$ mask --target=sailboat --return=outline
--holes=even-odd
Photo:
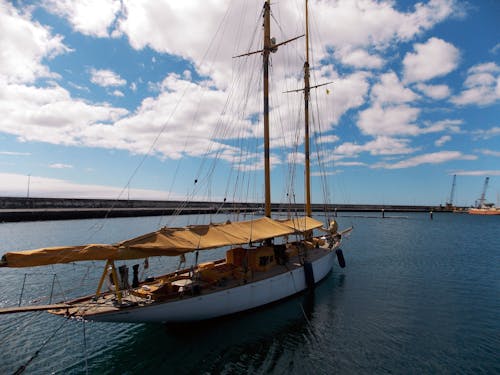
[[[95,294],[55,304],[1,309],[0,313],[41,310],[60,316],[107,322],[159,322],[170,323],[200,321],[238,313],[260,307],[289,297],[313,287],[332,271],[336,257],[341,267],[346,265],[340,247],[343,236],[353,228],[338,232],[338,224],[332,220],[327,225],[312,217],[309,148],[309,95],[311,88],[309,81],[309,59],[307,9],[306,0],[306,58],[304,70],[305,124],[305,215],[279,220],[271,217],[268,72],[270,53],[276,51],[277,47],[295,39],[277,44],[270,36],[270,0],[266,0],[264,7],[264,38],[263,49],[240,56],[258,53],[263,55],[265,188],[265,205],[264,216],[253,220],[173,227],[164,227],[159,230],[113,244],[93,244],[45,248],[27,251],[6,252],[1,258],[0,267],[31,267],[85,261],[103,261],[104,267]],[[158,257],[179,257],[183,261],[186,254],[221,249],[225,249],[225,257],[183,268],[161,276],[139,280],[138,265],[134,265],[131,284],[127,266],[116,267],[115,262]],[[106,279],[111,281],[110,290],[102,290]]]

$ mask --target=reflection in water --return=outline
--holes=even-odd
[[[293,298],[280,304],[273,305],[251,312],[205,322],[169,325],[145,324],[132,331],[125,342],[115,342],[113,349],[106,352],[105,356],[91,362],[91,371],[97,373],[113,373],[126,369],[132,373],[147,370],[151,363],[151,370],[159,372],[163,371],[171,373],[200,373],[200,369],[208,373],[225,373],[263,371],[267,372],[279,367],[283,352],[294,352],[300,347],[313,339],[310,327],[314,305],[314,291]],[[303,311],[309,316],[304,319]]]

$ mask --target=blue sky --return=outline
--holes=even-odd
[[[262,2],[245,0],[229,1],[90,0],[0,1],[0,196],[25,196],[29,196],[54,197],[161,199],[262,200],[261,56],[236,59],[231,57],[260,47]],[[325,194],[320,174],[327,176],[330,202],[348,203],[403,204],[444,204],[449,196],[454,173],[457,177],[455,204],[470,205],[480,196],[485,177],[491,177],[486,200],[497,203],[500,193],[500,2],[493,0],[471,1],[447,0],[413,1],[310,1],[312,84],[334,82],[313,92],[312,147],[321,157],[312,156],[313,202],[321,203]],[[304,59],[303,38],[282,47],[272,56],[271,121],[272,197],[274,202],[303,201],[303,158],[301,93],[282,94],[302,87],[301,69]],[[304,33],[303,1],[296,0],[273,3],[272,33],[278,42]]]

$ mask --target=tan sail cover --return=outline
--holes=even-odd
[[[320,228],[324,225],[322,222],[312,218],[308,216],[304,216],[302,217],[296,217],[291,219],[280,221],[280,223],[287,226],[291,228],[296,232],[302,233],[307,231],[311,231],[315,229]]]
[[[7,252],[2,258],[0,266],[15,267],[28,267],[80,261],[101,260],[123,260],[144,258],[154,256],[176,256],[188,252],[211,249],[226,246],[246,244],[272,238],[310,230],[321,227],[322,223],[311,218],[300,218],[284,221],[278,221],[264,217],[255,220],[240,222],[191,226],[179,228],[163,228],[157,231],[111,245],[101,244],[92,244],[79,246],[55,247],[24,251]]]

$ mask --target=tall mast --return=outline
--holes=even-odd
[[[306,54],[306,60],[304,64],[304,100],[305,106],[304,110],[305,120],[305,137],[304,141],[305,155],[305,185],[306,205],[305,209],[307,217],[312,215],[311,203],[310,180],[310,159],[309,136],[309,107],[310,87],[309,76],[310,78],[309,65],[309,44],[308,21],[308,0],[306,0],[305,4],[306,26],[305,24]]]
[[[270,152],[269,129],[269,56],[272,46],[270,34],[270,0],[266,0],[264,7],[264,37],[263,60],[263,71],[264,107],[264,155],[265,159],[264,163],[265,177],[265,216],[271,217],[271,199],[270,176]]]
[[[271,39],[270,24],[270,0],[266,0],[264,4],[264,38],[263,49],[242,54],[234,57],[236,58],[255,54],[262,53],[263,57],[263,72],[264,106],[263,110],[264,114],[264,154],[265,158],[264,162],[265,180],[265,216],[271,217],[271,195],[270,172],[270,157],[269,122],[269,54],[276,52],[279,46],[286,44],[303,36],[303,35],[295,37],[279,43],[276,43],[274,39]]]

